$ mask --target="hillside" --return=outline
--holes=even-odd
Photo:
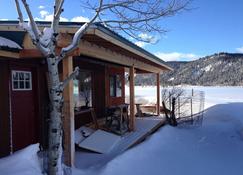
[[[161,80],[162,84],[167,85],[173,85],[186,84],[190,85],[219,86],[236,86],[243,85],[243,54],[221,53],[208,56],[204,57],[194,61],[188,62],[167,62],[168,65],[175,69],[173,71],[161,74]],[[155,84],[155,76],[150,74],[151,75],[144,75],[140,76],[140,75],[136,77],[136,85],[150,85]]]

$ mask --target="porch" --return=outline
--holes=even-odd
[[[111,150],[107,153],[102,154],[89,151],[88,151],[84,149],[76,149],[75,154],[75,162],[74,164],[76,168],[81,169],[87,169],[94,166],[101,167],[103,166],[111,160],[125,151],[141,142],[162,126],[165,124],[165,117],[162,115],[159,116],[145,117],[142,118],[136,117],[135,122],[136,130],[132,132],[127,132],[124,136],[120,136],[120,140],[115,144]],[[95,143],[93,144],[97,144],[99,143]]]
[[[80,42],[79,47],[59,64],[59,73],[62,80],[66,79],[73,71],[74,67],[78,66],[83,72],[82,76],[86,70],[94,78],[91,81],[92,93],[89,97],[90,103],[84,105],[94,108],[97,117],[105,117],[105,108],[118,105],[125,103],[125,71],[128,75],[129,85],[129,128],[132,132],[128,133],[133,139],[122,148],[119,148],[120,152],[124,151],[141,139],[157,126],[156,124],[150,126],[149,121],[146,132],[138,130],[140,121],[135,117],[136,111],[134,83],[135,75],[141,73],[153,73],[157,76],[156,115],[160,114],[159,108],[160,104],[160,85],[159,80],[161,72],[171,70],[162,60],[101,25],[95,25],[88,30]],[[19,64],[19,67],[13,69],[25,71],[25,65],[34,65],[34,72],[29,71],[31,76],[30,83],[34,84],[27,91],[34,94],[31,104],[35,104],[39,119],[36,119],[36,115],[30,116],[38,122],[28,124],[38,131],[34,136],[35,140],[26,142],[26,145],[37,142],[44,142],[41,144],[48,148],[47,142],[48,134],[46,133],[48,124],[48,85],[47,68],[45,60],[41,54],[32,43],[28,35],[17,27],[19,22],[1,22],[0,27],[0,35],[14,41],[19,37],[19,44],[23,47],[16,52],[9,50],[0,50],[0,56],[3,61],[1,72],[0,81],[4,86],[3,90],[4,98],[4,104],[0,104],[0,112],[3,113],[6,120],[4,130],[0,135],[9,138],[5,144],[9,153],[15,150],[16,145],[15,140],[11,140],[16,133],[20,133],[22,127],[13,127],[19,131],[15,132],[9,132],[14,128],[7,128],[12,126],[9,117],[16,118],[16,113],[23,117],[27,117],[20,112],[11,113],[12,108],[7,108],[12,101],[19,98],[12,98],[8,91],[11,90],[11,84],[9,78],[12,74],[10,61]],[[77,103],[74,102],[74,91],[75,83],[70,82],[63,92],[64,100],[63,122],[64,138],[63,144],[64,146],[64,160],[66,165],[73,166],[75,157],[75,146],[74,142],[75,120],[77,116],[75,111]],[[63,23],[60,27],[61,32],[57,42],[58,47],[57,52],[63,47],[69,45],[75,32],[82,23]],[[51,24],[44,22],[37,23],[43,29]],[[80,120],[84,121],[84,117],[80,115]],[[25,91],[17,91],[23,95]],[[14,143],[10,149],[9,143]],[[10,66],[6,66],[5,62],[7,62]],[[145,117],[142,121],[146,122]],[[19,36],[14,38],[10,36]],[[31,97],[26,97],[25,100]],[[14,105],[18,107],[21,105]],[[21,136],[26,134],[24,132]]]
[[[136,74],[153,73],[156,77],[156,115],[160,116],[160,73],[171,69],[165,65],[164,62],[153,55],[138,47],[122,39],[121,40],[114,38],[116,34],[107,31],[107,33],[100,33],[99,29],[95,29],[95,32],[88,33],[81,42],[77,55],[73,55],[70,59],[63,60],[63,78],[67,77],[72,71],[74,67],[78,66],[83,71],[90,72],[91,81],[90,82],[91,92],[89,96],[91,102],[89,107],[94,108],[95,114],[99,119],[106,116],[105,112],[106,108],[125,104],[125,95],[126,74],[127,76],[127,82],[129,85],[129,100],[126,102],[129,103],[129,128],[130,132],[123,136],[117,145],[108,153],[103,154],[79,152],[74,147],[74,126],[77,120],[84,121],[84,115],[75,115],[74,107],[72,103],[73,99],[73,85],[72,82],[64,92],[64,155],[65,163],[71,166],[76,165],[78,168],[77,162],[81,161],[79,164],[84,167],[93,166],[99,161],[107,162],[132,146],[145,138],[153,131],[164,123],[164,119],[159,120],[146,119],[144,118],[140,120],[135,115],[140,111],[136,112],[135,89],[135,78]],[[60,39],[61,44],[70,38],[66,36]],[[98,136],[96,140],[101,140]]]

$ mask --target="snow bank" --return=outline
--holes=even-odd
[[[17,44],[17,43],[6,38],[0,36],[0,48],[2,46],[11,48],[20,49],[22,48]]]
[[[0,159],[0,174],[3,175],[42,175],[40,166],[38,158],[37,153],[39,149],[39,144],[35,144],[27,147],[26,148],[16,152],[12,155],[5,158]]]
[[[105,167],[98,169],[92,168],[84,170],[73,169],[73,175],[135,175],[184,175],[214,175],[218,174],[223,175],[243,175],[243,96],[243,88],[236,87],[228,88],[210,88],[203,89],[206,91],[206,104],[210,104],[205,112],[203,124],[201,127],[178,127],[164,126],[157,132],[144,142],[120,155],[108,163]],[[41,175],[41,169],[39,165],[37,156],[38,144],[29,146],[25,149],[14,154],[6,158],[0,159],[0,175]],[[150,91],[154,92],[155,88]]]
[[[184,128],[180,127],[174,128],[170,126],[166,126],[162,128],[143,143],[119,156],[110,162],[97,174],[106,175],[114,174],[119,175],[132,175],[136,174],[145,175],[155,175],[159,174],[168,175],[216,175],[214,174],[227,175],[231,174],[238,175],[242,175],[243,169],[243,94],[243,87],[192,87],[206,92],[206,103],[207,109],[205,112],[203,124],[201,127],[191,127]],[[148,89],[144,88],[137,88],[137,94],[148,93]],[[154,93],[155,88],[151,88],[151,94]]]
[[[112,174],[121,175],[137,174],[144,175],[155,175],[159,174],[168,175],[215,175],[213,174],[227,175],[231,174],[238,175],[242,175],[243,169],[242,163],[243,161],[243,141],[241,133],[243,128],[242,122],[243,110],[243,103],[217,105],[214,107],[208,109],[205,114],[205,120],[203,126],[198,128],[174,128],[170,126],[166,126],[162,128],[149,139],[145,142],[130,150],[112,161],[102,170],[101,175],[108,175]]]

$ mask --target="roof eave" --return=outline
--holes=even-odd
[[[164,71],[166,70],[171,71],[173,70],[170,66],[166,65],[166,63],[161,59],[142,48],[133,43],[125,38],[106,27],[99,23],[95,23],[91,28],[90,30],[94,30],[95,29],[100,31],[120,42],[127,46],[132,50],[143,55],[144,58],[158,65],[158,67],[161,67],[161,70]],[[65,28],[65,27],[70,28],[76,28],[78,29],[80,25],[84,24],[83,23],[75,22],[60,22],[60,25]],[[16,31],[22,31],[18,26],[18,21],[1,21],[2,25],[5,26],[9,25],[10,26],[14,26]],[[50,25],[50,22],[40,21],[38,21],[37,24],[43,27],[46,27]],[[72,30],[71,33],[76,31]],[[96,34],[95,31],[94,34]]]

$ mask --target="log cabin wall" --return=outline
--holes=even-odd
[[[0,157],[2,157],[8,155],[10,152],[10,126],[9,107],[9,78],[8,71],[9,73],[8,62],[6,61],[0,61]]]

